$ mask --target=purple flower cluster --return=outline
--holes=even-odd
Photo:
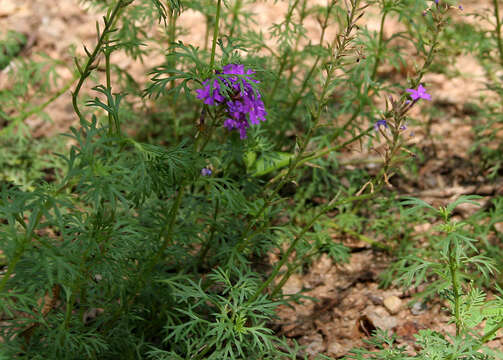
[[[205,104],[214,106],[220,104],[225,105],[227,113],[229,117],[224,121],[224,126],[230,130],[235,129],[239,131],[241,140],[247,137],[246,131],[251,125],[258,125],[261,121],[265,121],[266,112],[263,102],[259,93],[253,89],[251,83],[259,83],[259,81],[252,78],[252,76],[255,72],[249,69],[245,71],[244,65],[236,64],[229,64],[224,66],[221,72],[217,72],[217,74],[232,75],[243,75],[241,76],[219,76],[220,81],[229,89],[228,97],[225,96],[225,92],[218,79],[204,81],[202,89],[197,89],[197,98],[203,100]]]

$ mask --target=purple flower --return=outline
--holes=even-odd
[[[251,83],[259,83],[251,77],[255,72],[249,69],[245,71],[244,65],[238,64],[229,64],[224,66],[222,71],[216,74],[229,75],[242,75],[240,76],[218,76],[219,79],[207,80],[203,83],[204,88],[196,90],[197,94],[197,98],[203,100],[206,105],[216,105],[221,104],[225,105],[228,117],[223,124],[227,129],[231,130],[235,129],[239,132],[241,140],[247,137],[246,131],[252,125],[258,125],[261,121],[265,121],[266,111],[260,93],[254,90]],[[219,80],[224,83],[227,89],[227,96],[221,86]]]
[[[435,0],[435,2],[438,6],[439,1],[440,0]]]
[[[381,119],[383,120],[378,120],[374,125],[375,132],[376,131],[378,131],[380,127],[381,126],[385,126],[383,127],[388,128],[388,125],[385,119]]]
[[[405,90],[411,94],[411,96],[412,100],[416,101],[419,99],[431,100],[431,96],[430,95],[426,93],[426,89],[421,85],[419,85],[417,90],[411,89],[407,89]]]
[[[210,169],[206,167],[204,168],[202,168],[201,171],[201,175],[204,176],[210,176],[212,173],[211,169]]]
[[[464,10],[462,5],[459,5],[458,7],[462,12]]]

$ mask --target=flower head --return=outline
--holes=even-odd
[[[421,85],[419,85],[417,90],[411,89],[407,89],[405,90],[411,94],[411,96],[412,100],[416,101],[419,99],[431,100],[431,95],[427,93],[426,94],[426,89]]]
[[[221,104],[225,105],[228,117],[223,124],[227,129],[231,130],[236,129],[240,134],[240,139],[245,139],[247,136],[246,132],[250,125],[258,125],[261,121],[265,121],[266,111],[260,93],[252,88],[252,83],[259,83],[252,76],[255,72],[249,69],[245,71],[244,65],[238,64],[229,64],[216,74],[228,75],[226,76],[218,76],[218,79],[206,80],[203,84],[204,88],[196,90],[197,94],[197,98],[203,100],[206,105],[216,105]],[[227,89],[227,94],[221,87],[220,82],[224,84]]]
[[[212,174],[212,170],[206,167],[201,169],[201,175],[204,176],[210,176]]]
[[[374,125],[375,132],[376,131],[378,131],[381,125],[382,126],[386,128],[388,128],[388,125],[385,119],[380,119],[382,120],[378,120]]]

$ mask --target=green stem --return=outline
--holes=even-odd
[[[219,34],[219,23],[221,8],[221,0],[218,0],[216,12],[216,16],[215,21],[213,35],[212,46],[210,62],[210,69],[214,70],[214,64],[216,47],[217,41]]]
[[[373,125],[366,130],[354,137],[341,144],[318,151],[311,155],[302,159],[298,161],[297,167],[305,164],[310,161],[314,160],[328,154],[339,150],[344,148],[355,141],[360,139],[370,133],[374,129]],[[270,181],[270,183],[273,183],[286,174],[283,171],[279,174]]]
[[[379,36],[376,56],[372,73],[371,78],[372,81],[374,81],[376,76],[378,67],[382,53],[383,43],[383,36],[384,30],[383,32],[384,27],[385,19],[387,15],[387,11],[384,7],[384,0],[383,2],[383,11],[380,24]]]
[[[208,49],[209,37],[210,30],[210,26],[212,19],[210,16],[206,16],[206,24],[204,48],[206,50]]]
[[[233,8],[233,20],[232,18],[231,28],[229,32],[229,37],[233,37],[234,32],[237,26],[239,18],[239,12],[241,8],[242,4],[242,0],[236,0],[235,4]]]
[[[348,228],[343,227],[333,221],[330,221],[326,223],[326,224],[340,231],[348,234],[359,239],[359,240],[367,243],[372,246],[379,248],[386,251],[390,253],[392,249],[391,248],[391,247],[385,244],[379,242],[366,236]]]
[[[210,234],[209,238],[208,239],[205,243],[201,251],[198,262],[197,267],[197,269],[201,267],[207,254],[213,243],[214,235],[216,230],[216,226],[219,210],[219,201],[217,197],[215,208],[213,219],[213,223],[211,227]]]
[[[9,261],[7,270],[5,274],[3,276],[0,282],[0,293],[2,293],[5,286],[8,280],[14,271],[15,268],[21,257],[24,252],[27,242],[26,238],[22,241],[21,245],[17,246],[16,250],[13,257],[11,261]]]
[[[496,28],[495,30],[498,47],[500,60],[500,63],[503,67],[503,46],[501,32],[501,21],[499,13],[499,7],[498,0],[493,0],[495,17],[496,17]]]
[[[360,115],[363,108],[362,102],[360,100],[356,109],[353,113],[350,119],[347,120],[342,127],[336,129],[330,138],[330,142],[332,142],[346,131],[356,118]]]
[[[451,274],[451,280],[453,289],[454,303],[454,312],[456,327],[456,335],[459,335],[461,329],[460,306],[460,293],[458,277],[457,271],[458,267],[458,263],[456,257],[456,255],[454,239],[451,239],[451,243],[449,245],[448,254],[450,274]]]
[[[432,41],[432,45],[431,45],[427,55],[426,60],[416,79],[412,82],[412,88],[416,88],[418,86],[422,79],[424,75],[433,61],[434,53],[438,44],[438,38],[440,34],[441,30],[441,26],[437,25],[436,29],[435,29]]]
[[[273,289],[270,294],[271,298],[275,298],[277,294],[283,287],[294,272],[299,268],[302,263],[302,259],[295,264],[287,264],[288,268],[287,270],[280,280]],[[306,254],[306,258],[316,255],[313,253],[311,254]]]
[[[302,36],[302,32],[299,32],[296,38],[293,52],[291,53],[290,66],[289,65],[290,74],[287,81],[287,89],[290,89],[294,78],[296,74],[295,68],[298,63],[296,57],[300,44],[300,40]],[[290,8],[285,18],[285,27],[288,27],[291,22],[292,17],[293,13],[293,10],[297,7],[299,0],[296,0],[294,4]],[[307,0],[303,0],[302,7],[300,11],[300,17],[298,26],[301,27],[303,23],[306,16],[306,6]]]
[[[104,51],[105,59],[106,84],[107,90],[109,90],[111,95],[111,73],[110,62],[111,50],[110,52],[108,48]],[[111,136],[113,135],[114,123],[113,116],[111,112],[108,112],[108,117],[109,135]],[[111,107],[111,103],[108,103],[108,106]],[[118,133],[118,129],[116,129],[117,131]]]
[[[315,70],[318,69],[318,64],[321,58],[320,54],[318,57],[317,55],[315,62],[309,71],[302,84],[301,87],[300,91],[295,95],[291,105],[290,104],[290,109],[287,115],[286,115],[285,119],[291,119],[291,118],[299,104],[299,102],[302,97],[303,96],[309,82]]]
[[[283,276],[274,289],[271,293],[271,297],[274,298],[288,280],[291,275],[307,260],[320,253],[319,249],[314,250],[316,251],[309,252],[302,256],[302,258],[294,265],[290,264],[287,271]],[[329,221],[324,224],[330,226],[357,238],[362,241],[366,242],[371,245],[391,253],[391,247],[388,246],[350,229],[342,227],[333,221]]]
[[[494,334],[500,329],[503,328],[503,320],[502,320],[498,323],[490,330],[480,339],[481,344],[483,344],[489,341]]]
[[[301,231],[295,238],[289,247],[280,260],[275,266],[273,270],[269,276],[262,284],[257,290],[254,294],[247,302],[249,304],[256,300],[260,295],[269,285],[276,277],[279,273],[282,266],[286,264],[289,259],[289,257],[295,249],[298,243],[303,237],[305,234],[311,227],[314,223],[324,212],[320,211],[320,213],[314,216],[311,220]],[[277,291],[277,287],[273,289],[272,293],[275,293]]]
[[[159,239],[164,238],[164,240],[156,255],[152,260],[147,266],[147,272],[150,272],[153,268],[163,256],[166,249],[171,242],[173,234],[174,226],[175,221],[177,217],[177,214],[181,204],[181,200],[183,196],[185,188],[181,185],[176,198],[169,213],[169,218],[159,234]]]
[[[113,9],[109,16],[104,18],[105,27],[102,32],[99,36],[97,44],[92,53],[88,55],[89,57],[85,66],[82,70],[78,64],[77,60],[75,60],[80,74],[80,78],[74,91],[72,95],[72,102],[74,110],[77,115],[80,119],[84,119],[78,105],[78,96],[83,85],[85,81],[95,67],[94,64],[103,46],[107,40],[109,33],[113,30],[115,23],[118,18],[119,13],[125,2],[125,0],[119,0]]]
[[[72,290],[72,294],[70,296],[66,305],[65,318],[64,317],[63,328],[65,330],[67,330],[69,326],[75,298],[74,292]]]
[[[288,115],[285,117],[290,120],[297,107],[301,98],[302,97],[307,86],[314,72],[318,68],[318,64],[321,59],[321,54],[316,58],[315,62],[308,73],[302,84],[301,89],[295,96],[289,111]],[[328,25],[328,21],[331,12],[336,2],[332,2],[330,6],[327,9],[326,15],[323,23],[321,26],[322,30],[320,36],[319,42],[320,46],[323,46],[324,39]]]
[[[175,60],[174,56],[171,56],[174,54],[175,50],[173,46],[176,40],[176,24],[178,16],[177,12],[173,10],[170,15],[169,19],[168,38],[170,48],[169,52],[170,56],[168,58],[168,67],[172,70],[175,66]],[[170,89],[173,89],[175,86],[175,81],[176,80],[172,79],[169,85]]]
[[[281,59],[281,60],[279,69],[276,75],[276,77],[272,90],[267,98],[266,103],[267,105],[271,104],[272,99],[273,100],[281,79],[281,75],[282,75],[289,57],[290,51],[288,47]]]

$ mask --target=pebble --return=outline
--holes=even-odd
[[[424,303],[420,302],[415,302],[411,308],[411,313],[414,315],[418,315],[424,312],[427,308],[427,307]]]
[[[384,305],[389,312],[390,314],[394,314],[398,313],[401,309],[402,305],[402,301],[398,297],[393,295],[394,296],[389,296],[384,299],[383,302]]]
[[[397,319],[393,317],[388,315],[388,312],[384,308],[379,306],[374,308],[369,308],[365,310],[364,314],[371,323],[374,328],[379,328],[385,330],[390,330],[396,327],[398,323]]]
[[[301,343],[306,344],[307,344],[305,351],[306,353],[312,356],[316,356],[325,351],[326,350],[324,345],[323,344],[323,339],[322,335],[318,333],[310,336],[305,336],[301,339]]]

